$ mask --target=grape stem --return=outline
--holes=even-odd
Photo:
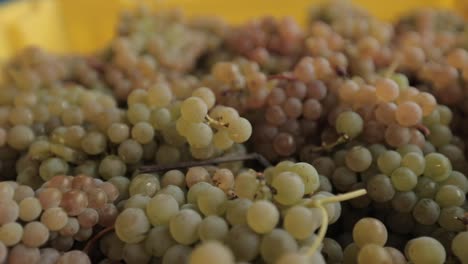
[[[394,60],[389,67],[385,73],[385,75],[383,75],[387,78],[390,78],[394,73],[398,66],[399,66],[400,62],[400,58],[398,58]]]
[[[307,206],[310,207],[314,207],[320,209],[322,214],[322,221],[318,236],[317,238],[307,251],[306,255],[310,257],[315,253],[323,240],[327,231],[328,225],[328,215],[324,205],[330,203],[340,202],[358,197],[366,194],[368,192],[364,189],[360,189],[358,190],[330,197],[326,197],[311,201]]]
[[[220,121],[213,118],[208,115],[206,115],[205,120],[206,118],[206,122],[210,125],[214,124],[213,125],[225,127],[229,127],[229,123],[225,123]]]
[[[335,147],[341,144],[345,143],[350,139],[348,135],[347,134],[343,134],[334,142],[330,143],[322,142],[321,146],[320,147],[316,147],[312,149],[315,152],[327,151],[328,152],[332,150]]]
[[[140,167],[138,171],[146,173],[149,172],[158,172],[171,170],[176,169],[180,169],[198,166],[203,166],[222,163],[227,163],[240,161],[255,160],[259,162],[263,166],[266,168],[271,166],[270,162],[266,158],[261,155],[257,153],[249,153],[251,154],[233,155],[225,156],[207,160],[197,161],[191,161],[168,165],[149,165]]]
[[[90,240],[87,242],[83,250],[83,252],[89,255],[90,250],[93,248],[95,243],[102,237],[107,234],[111,232],[116,228],[112,225],[112,226],[107,227],[102,230],[98,233]]]

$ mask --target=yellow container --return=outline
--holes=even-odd
[[[305,21],[310,6],[321,3],[327,0],[242,0],[230,1],[208,0],[70,0],[22,0],[0,6],[0,61],[6,59],[28,45],[38,45],[52,52],[61,53],[89,53],[105,47],[113,35],[114,29],[120,12],[126,9],[131,9],[142,3],[147,4],[151,9],[181,7],[188,16],[213,15],[220,16],[232,23],[238,23],[260,15],[293,16],[300,21]],[[468,0],[353,0],[354,3],[365,8],[375,15],[389,21],[404,12],[416,8],[426,6],[451,9],[468,14]]]

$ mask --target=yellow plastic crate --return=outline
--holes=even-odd
[[[293,16],[300,21],[305,21],[310,6],[321,3],[327,0],[244,0],[230,1],[208,0],[66,0],[22,0],[0,6],[0,61],[8,58],[24,47],[30,45],[38,45],[52,52],[61,53],[89,53],[104,47],[112,37],[119,14],[122,10],[134,8],[139,4],[144,3],[154,9],[180,7],[190,16],[211,15],[220,16],[232,23],[239,23],[248,19],[262,15]],[[427,6],[452,9],[468,15],[468,0],[397,0],[387,1],[365,0],[355,0],[354,3],[365,8],[375,15],[389,21],[404,12],[415,8]]]

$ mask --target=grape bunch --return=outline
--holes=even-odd
[[[119,212],[113,202],[119,195],[118,190],[113,184],[82,175],[72,176],[59,175],[46,182],[42,187],[35,191],[27,185],[20,185],[15,182],[2,182],[0,186],[2,194],[0,240],[3,250],[0,258],[4,262],[7,258],[9,263],[24,263],[28,261],[43,263],[91,263],[89,258],[84,252],[72,250],[75,243],[87,241],[91,237],[98,226],[105,227],[112,226]]]
[[[24,50],[1,67],[0,98],[0,263],[142,263],[185,264],[310,263],[345,264],[392,263],[435,264],[467,262],[468,186],[466,82],[468,78],[467,22],[448,11],[426,8],[409,13],[392,22],[383,22],[345,0],[333,0],[312,9],[303,28],[292,18],[261,17],[234,26],[214,17],[187,18],[179,11],[139,9],[122,14],[114,39],[102,51],[89,55],[55,55],[34,47]]]

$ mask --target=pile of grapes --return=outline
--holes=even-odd
[[[468,263],[468,159],[468,103],[468,22],[448,11],[429,9],[416,10],[391,23],[380,21],[344,0],[335,0],[312,9],[304,28],[291,18],[262,17],[239,25],[229,25],[216,18],[186,18],[177,10],[151,12],[143,8],[122,15],[114,38],[106,49],[87,56],[50,54],[34,46],[24,50],[1,67],[0,100],[0,263],[23,264],[149,263],[176,264],[326,264],[419,264]]]

